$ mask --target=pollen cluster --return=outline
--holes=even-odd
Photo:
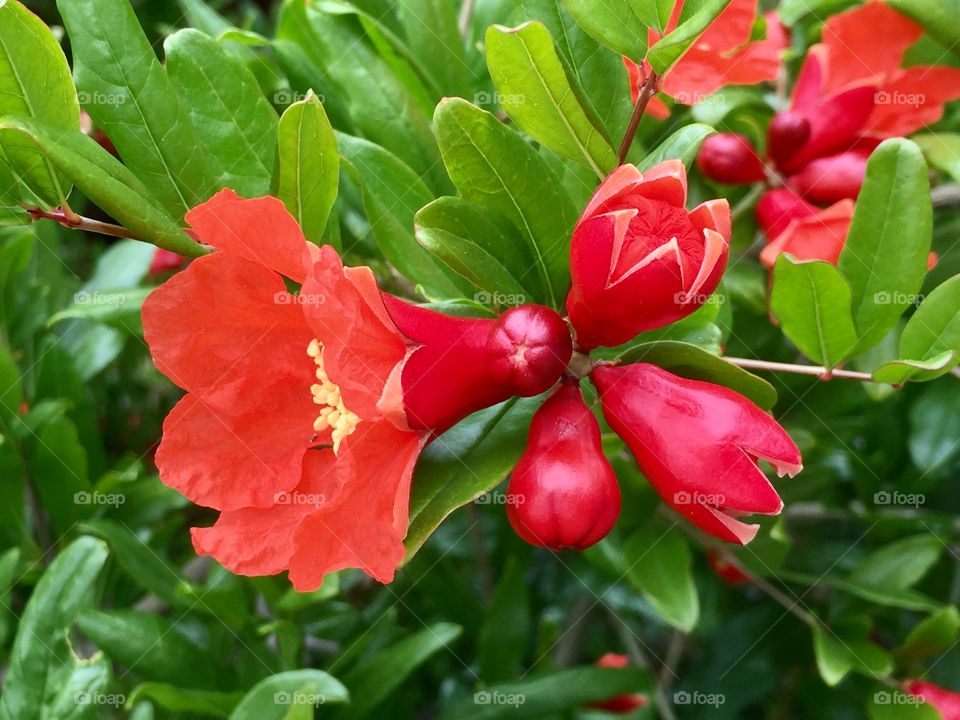
[[[317,366],[316,373],[317,382],[310,387],[314,402],[321,407],[320,413],[313,424],[313,429],[318,433],[331,428],[334,453],[338,452],[341,441],[354,432],[361,418],[347,409],[344,404],[339,387],[329,379],[324,367],[323,356],[323,346],[316,337],[310,343],[307,349],[308,355],[313,358]]]

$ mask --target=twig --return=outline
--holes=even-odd
[[[639,124],[650,101],[657,91],[656,86],[659,79],[657,73],[652,70],[639,90],[637,101],[634,111],[619,150],[619,165],[624,163],[631,146]]]
[[[466,39],[470,28],[475,7],[475,0],[464,0],[458,18],[458,29],[461,36]]]
[[[826,380],[835,378],[855,380],[865,382],[874,382],[871,374],[862,372],[850,371],[839,369],[831,369],[821,366],[812,366],[733,357],[724,357],[723,359],[731,364],[743,368],[771,372],[781,372],[816,377]]]
[[[763,185],[755,185],[731,210],[731,219],[734,223],[748,211],[752,209],[763,194],[768,189]]]
[[[931,192],[931,200],[935,208],[954,207],[960,205],[960,185],[950,183],[933,188]]]
[[[58,209],[49,212],[37,207],[25,207],[26,210],[34,220],[49,219],[59,223],[65,227],[72,229],[78,229],[109,236],[133,239],[138,239],[134,234],[121,226],[95,220],[78,215],[71,210]]]

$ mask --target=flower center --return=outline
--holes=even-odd
[[[312,425],[315,432],[321,432],[332,428],[333,451],[337,454],[342,439],[353,433],[362,419],[345,407],[339,387],[329,379],[324,367],[323,356],[323,346],[316,337],[310,343],[307,350],[308,355],[313,358],[317,366],[316,373],[317,382],[310,387],[314,402],[321,407],[320,413]]]

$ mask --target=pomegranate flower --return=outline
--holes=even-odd
[[[598,421],[584,402],[578,384],[562,384],[534,415],[525,452],[511,475],[507,498],[507,517],[518,535],[531,544],[557,551],[565,549],[584,549],[603,539],[612,528],[620,512],[621,498],[616,476],[603,451]]]
[[[545,308],[523,309],[495,320],[455,319],[381,294],[369,267],[345,268],[334,249],[308,244],[294,220],[276,198],[243,199],[226,189],[186,215],[198,239],[218,250],[193,262],[150,295],[143,308],[144,333],[158,369],[188,392],[165,419],[163,437],[155,459],[163,481],[196,503],[222,511],[213,527],[192,529],[194,547],[239,574],[268,575],[287,570],[296,589],[315,590],[327,572],[354,566],[383,582],[390,581],[404,554],[411,476],[420,451],[433,437],[472,411],[522,392],[544,391],[557,380],[571,352],[568,332],[552,353],[539,352],[560,321],[544,322]],[[446,356],[460,360],[456,373],[449,372]],[[299,295],[289,293],[286,282],[301,283]],[[513,362],[512,373],[503,373],[502,363]],[[484,391],[462,392],[470,384]],[[535,317],[525,324],[524,312]]]
[[[739,516],[749,514],[778,515],[784,503],[757,464],[758,457],[771,463],[780,474],[795,475],[802,467],[799,450],[782,427],[771,417],[742,396],[726,388],[709,383],[681,378],[650,364],[635,364],[623,367],[599,366],[592,373],[607,421],[626,443],[651,485],[671,508],[706,532],[726,542],[746,544],[754,538],[759,527],[739,521]]]
[[[787,189],[778,189],[766,192],[757,207],[757,220],[766,233],[767,244],[760,254],[760,260],[765,267],[772,268],[780,254],[786,252],[800,260],[822,260],[835,265],[842,251],[853,216],[855,205],[852,200],[842,200],[823,211]]]
[[[733,0],[661,80],[660,90],[682,104],[693,105],[726,85],[750,85],[777,79],[781,66],[781,54],[789,44],[788,34],[775,13],[766,14],[767,34],[766,39],[751,41],[752,33],[758,17],[756,0]],[[641,66],[624,57],[629,76],[633,101],[636,102],[640,87],[649,73],[649,67]],[[677,28],[686,0],[676,0],[664,34],[671,32]],[[655,117],[664,118],[670,114],[665,105],[659,104],[648,108]],[[661,39],[661,35],[651,30],[648,35],[651,46]]]
[[[571,248],[572,287],[566,306],[580,347],[587,350],[600,346],[617,346],[642,332],[674,322],[696,310],[717,287],[726,264],[731,230],[730,210],[726,200],[711,200],[688,212],[685,208],[687,193],[686,172],[681,162],[671,159],[643,173],[631,165],[623,165],[606,178],[592,197],[574,229]]]
[[[912,680],[905,684],[905,691],[911,695],[922,699],[938,711],[943,720],[960,720],[960,692],[946,690],[932,683],[919,680]]]

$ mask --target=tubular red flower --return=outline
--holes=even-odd
[[[921,698],[939,712],[943,720],[960,720],[960,692],[947,690],[932,683],[920,680],[911,680],[905,684],[904,689],[908,694]]]
[[[760,252],[760,260],[768,268],[772,268],[778,256],[785,252],[800,260],[822,260],[832,264],[836,264],[843,249],[855,208],[853,200],[843,200],[824,210],[817,210],[811,215],[794,219],[777,235],[772,238],[768,235],[768,245]]]
[[[685,168],[680,162],[671,159],[641,174],[632,164],[619,167],[599,186],[574,229],[571,248],[572,289],[567,299],[567,309],[580,346],[588,350],[601,345],[614,346],[630,340],[640,332],[675,322],[696,310],[717,287],[726,264],[731,228],[729,205],[725,199],[708,201],[689,212],[684,209],[687,191]]]
[[[188,262],[187,258],[177,253],[167,250],[158,247],[154,252],[148,272],[149,276],[156,276],[165,274],[179,269],[184,266]]]
[[[768,153],[771,160],[779,166],[785,166],[806,143],[809,139],[811,134],[811,124],[808,118],[801,113],[787,110],[776,114],[772,119],[768,127]]]
[[[635,364],[623,367],[600,366],[592,373],[607,421],[628,446],[651,485],[671,508],[711,535],[728,542],[747,544],[756,534],[759,526],[746,524],[736,518],[748,514],[779,515],[783,502],[758,466],[757,458],[770,462],[780,474],[796,474],[802,468],[799,450],[781,426],[772,418],[742,396],[726,388],[708,383],[682,378],[649,364]]]
[[[629,714],[648,705],[648,697],[641,694],[627,694],[588,704],[592,707],[616,714]],[[625,668],[630,665],[629,658],[625,655],[613,653],[607,653],[597,660],[595,665],[599,667],[614,668]]]
[[[814,160],[788,179],[789,186],[812,202],[826,204],[837,202],[844,199],[856,199],[864,182],[869,152],[864,150],[851,150],[839,154]]]
[[[529,391],[533,381],[556,382],[565,364],[544,349],[542,328],[535,324],[527,337],[512,318],[472,321],[455,318],[382,295],[369,267],[345,268],[334,249],[308,244],[296,223],[276,198],[243,199],[226,189],[186,215],[198,238],[218,250],[193,262],[150,295],[143,308],[144,333],[158,369],[188,392],[167,417],[156,461],[162,480],[196,503],[223,511],[213,527],[192,529],[195,548],[240,574],[273,574],[287,569],[297,589],[315,589],[327,572],[347,567],[359,567],[376,579],[388,583],[404,554],[410,483],[418,453],[436,435],[472,411],[509,397],[518,385]],[[524,352],[515,352],[514,382],[502,382],[503,366],[494,367],[485,353],[488,336],[509,321]],[[476,395],[457,394],[471,383],[487,389]],[[298,295],[290,294],[283,279],[302,284]],[[450,357],[460,362],[451,374]],[[540,318],[546,309],[528,311]]]
[[[562,384],[534,415],[529,435],[527,447],[511,476],[507,497],[507,516],[515,531],[530,544],[558,551],[565,549],[585,549],[605,537],[613,527],[620,510],[620,491],[614,472],[603,452],[599,424],[582,398],[578,384]]]
[[[720,133],[707,138],[702,145],[697,158],[698,167],[705,177],[723,184],[747,184],[764,181],[766,177],[763,163],[748,139],[742,135],[731,133]]]
[[[780,188],[765,192],[758,204],[755,212],[758,223],[765,233],[769,241],[776,239],[794,220],[812,217],[817,213],[817,208],[789,189]]]

